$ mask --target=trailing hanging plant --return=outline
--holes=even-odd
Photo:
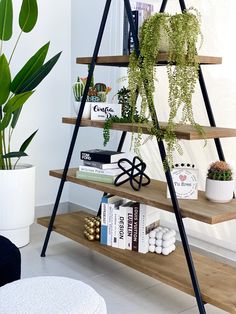
[[[140,122],[140,116],[138,115],[138,111],[136,105],[136,101],[134,106],[130,106],[130,90],[125,87],[122,87],[117,93],[118,99],[118,103],[122,105],[122,117],[113,116],[106,119],[104,125],[103,132],[104,146],[106,146],[110,139],[110,130],[114,122],[115,123],[125,123]],[[146,122],[148,120],[143,118],[142,122]],[[136,100],[137,98],[137,91],[136,93]]]
[[[153,127],[149,129],[151,133],[156,136],[158,140],[163,139],[167,145],[167,157],[166,162],[170,167],[173,163],[173,151],[176,149],[179,153],[183,153],[175,134],[175,130],[177,126],[176,118],[180,110],[182,112],[180,124],[190,123],[203,135],[201,127],[195,122],[192,107],[192,96],[198,76],[199,63],[196,57],[196,46],[200,33],[200,19],[199,14],[192,14],[192,8],[182,13],[176,14],[172,16],[166,13],[157,13],[145,21],[140,31],[140,55],[138,58],[134,50],[130,56],[130,60],[128,72],[131,106],[135,105],[135,92],[138,90],[141,96],[141,100],[140,120],[148,115],[152,117]],[[159,53],[161,40],[165,35],[170,50],[169,53],[167,69],[169,84],[169,95],[168,99],[170,110],[168,122],[165,132],[159,130],[156,125],[156,116],[153,96],[155,89],[154,83],[155,79],[156,69]],[[141,144],[140,136],[136,142],[136,148]]]

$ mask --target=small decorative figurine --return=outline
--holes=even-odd
[[[175,230],[160,226],[149,233],[149,252],[154,252],[158,254],[168,255],[176,249],[175,245],[176,239],[176,232]]]
[[[139,191],[141,187],[141,186],[145,186],[149,184],[150,183],[150,179],[144,172],[146,168],[146,164],[137,156],[134,156],[132,163],[130,160],[123,158],[118,161],[118,164],[119,168],[123,170],[123,172],[117,176],[114,182],[115,186],[119,186],[129,181],[131,186],[134,190]],[[143,176],[146,180],[144,183],[143,180]],[[128,165],[132,166],[129,168],[126,166]]]
[[[85,222],[84,229],[85,227],[84,234],[85,236],[89,241],[98,240],[100,239],[100,229],[101,221],[99,216],[93,216],[91,217],[85,217]]]

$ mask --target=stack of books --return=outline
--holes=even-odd
[[[147,253],[149,248],[149,243],[148,243],[150,231],[156,229],[159,225],[160,218],[159,209],[135,202],[130,201],[114,195],[107,195],[102,198],[101,207],[101,229],[100,240],[101,244],[111,246],[116,248],[132,250],[142,253]]]
[[[132,154],[123,152],[119,152],[107,150],[97,149],[82,151],[80,157],[83,162],[83,165],[80,165],[78,170],[76,172],[76,178],[100,182],[109,183],[113,184],[115,179],[122,171],[118,166],[118,161],[122,158],[128,158],[132,157]]]

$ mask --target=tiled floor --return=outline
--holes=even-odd
[[[21,249],[22,259],[22,278],[29,277],[47,275],[52,275],[63,276],[81,280],[90,285],[99,293],[103,296],[107,304],[108,314],[155,314],[170,313],[175,314],[179,313],[190,314],[198,313],[196,302],[194,298],[138,272],[117,262],[90,250],[60,235],[53,232],[49,244],[46,258],[41,258],[40,254],[46,230],[44,227],[34,224],[32,228],[31,244]],[[227,313],[210,305],[206,305],[207,314],[218,314]]]

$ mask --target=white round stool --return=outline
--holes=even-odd
[[[0,288],[0,313],[3,314],[79,314],[105,314],[107,313],[105,301],[93,288],[83,282],[68,278],[62,277],[47,276],[45,277],[36,277],[19,280],[6,285]]]

